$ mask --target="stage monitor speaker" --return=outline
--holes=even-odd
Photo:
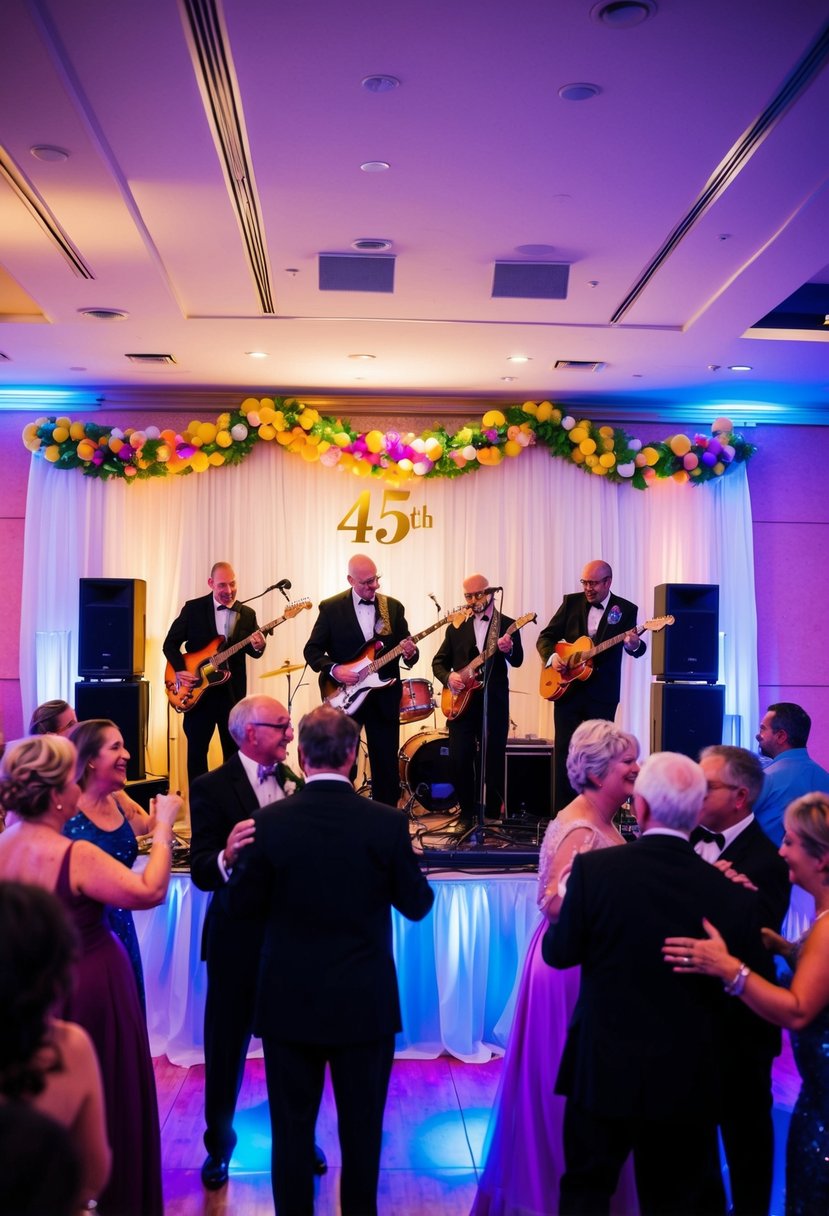
[[[149,777],[144,780],[128,781],[124,791],[145,810],[150,812],[150,802],[156,795],[169,793],[169,777]]]
[[[145,580],[108,578],[80,578],[78,673],[83,678],[114,678],[131,679],[143,675],[145,670],[146,584]]]
[[[652,674],[659,680],[702,680],[716,684],[719,672],[719,587],[715,585],[677,584],[662,584],[654,588],[654,617],[673,615],[675,623],[652,635]]]
[[[510,738],[507,742],[505,780],[505,810],[507,818],[529,815],[539,819],[553,817],[553,744],[547,740],[526,740]]]
[[[681,753],[696,760],[704,747],[722,744],[724,720],[724,685],[669,683],[656,682],[651,687],[651,752],[670,751]]]
[[[77,682],[75,686],[75,712],[79,721],[100,718],[110,719],[118,726],[130,756],[127,767],[127,781],[146,779],[145,754],[149,704],[149,685],[146,680],[123,682],[108,681],[96,682]]]

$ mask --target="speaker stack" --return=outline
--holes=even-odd
[[[75,708],[77,719],[109,718],[118,726],[130,755],[127,768],[128,781],[142,780],[146,777],[145,758],[149,704],[149,684],[144,680],[146,623],[146,584],[144,580],[105,578],[99,579],[85,578],[80,580],[79,601],[79,622],[78,673],[81,678],[75,688]]]
[[[652,671],[656,679],[651,692],[651,751],[675,751],[697,759],[702,748],[722,742],[724,715],[724,686],[717,684],[719,660],[719,587],[715,585],[685,584],[660,584],[654,590],[654,616],[673,615],[676,622],[653,636],[652,653]]]
[[[536,819],[550,819],[553,815],[553,744],[547,739],[524,739],[511,737],[507,740],[505,770],[505,814],[507,818],[524,818],[529,815]]]

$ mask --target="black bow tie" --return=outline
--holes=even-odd
[[[488,622],[490,618],[486,615],[483,615],[480,619],[484,622]]]
[[[218,604],[217,607],[220,610],[233,611],[237,611],[237,610],[234,604],[228,605],[222,604]]]
[[[375,600],[369,600],[362,598],[359,600],[359,604],[367,606],[376,607]]]
[[[705,843],[715,842],[717,846],[722,852],[725,846],[725,838],[723,834],[710,831],[699,824],[692,832],[690,836],[690,843],[693,846],[700,842]]]
[[[272,777],[278,779],[279,762],[268,765],[258,765],[257,770],[257,776],[260,784],[264,782],[267,778]]]

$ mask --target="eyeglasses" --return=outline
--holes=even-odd
[[[707,783],[707,789],[708,793],[714,792],[721,789],[729,789],[733,791],[741,789],[742,787],[738,785],[719,781],[711,781]]]
[[[581,579],[580,581],[581,585],[585,590],[594,589],[609,580],[610,575],[597,580],[589,580]]]
[[[490,593],[486,590],[483,590],[470,593],[464,593],[465,600],[470,601],[474,601],[488,598]]]
[[[381,577],[379,574],[363,580],[353,578],[353,581],[356,586],[370,587],[374,585],[380,585]]]
[[[285,732],[292,727],[290,721],[283,723],[276,723],[260,721],[253,721],[249,725],[264,727],[266,727],[283,732]]]

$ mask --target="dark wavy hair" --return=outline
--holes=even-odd
[[[46,1073],[60,1069],[62,1062],[56,1049],[36,1064],[34,1058],[47,1043],[50,1013],[71,991],[72,964],[77,954],[77,937],[58,899],[50,891],[20,882],[0,881],[0,1093],[9,1100],[37,1094],[44,1088]]]
[[[61,715],[72,708],[65,700],[55,699],[44,702],[37,706],[33,713],[30,721],[28,733],[32,735],[42,735],[56,732],[57,722]]]
[[[69,740],[59,735],[34,735],[10,744],[0,762],[0,807],[5,811],[15,811],[22,819],[35,820],[47,811],[52,793],[73,778],[76,758],[75,748]]]

